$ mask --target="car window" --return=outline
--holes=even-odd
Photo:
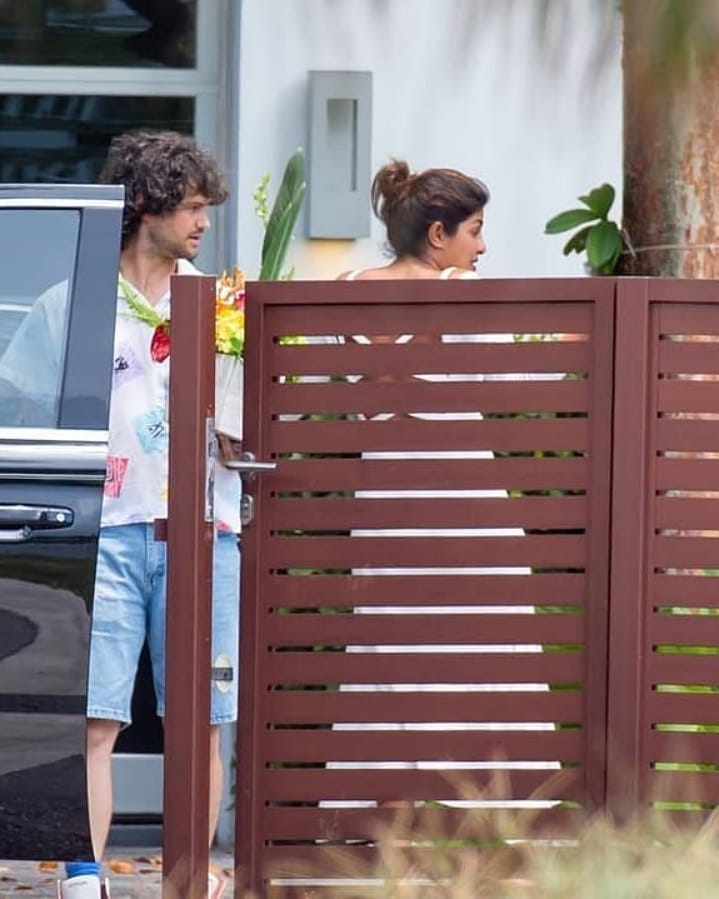
[[[3,260],[0,266],[0,427],[56,427],[60,399],[69,307],[78,243],[80,216],[78,210],[30,209],[0,209],[0,245],[3,249]]]

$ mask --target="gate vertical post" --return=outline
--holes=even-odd
[[[239,704],[236,749],[237,768],[236,776],[235,829],[236,894],[246,890],[258,895],[262,894],[264,877],[263,786],[264,771],[263,741],[267,736],[262,719],[262,706],[264,699],[263,676],[268,654],[263,643],[264,596],[261,588],[263,579],[259,561],[261,536],[265,531],[262,523],[263,513],[261,497],[262,479],[243,484],[243,494],[257,501],[252,522],[243,525],[242,541],[240,645],[239,662]],[[246,334],[252,337],[246,341],[244,358],[245,386],[244,410],[256,410],[254,414],[246,415],[243,422],[243,446],[261,458],[265,458],[263,415],[268,407],[264,368],[266,364],[265,347],[269,340],[264,327],[267,292],[277,289],[272,282],[248,282],[246,292]]]
[[[648,279],[617,279],[616,318],[615,391],[613,422],[614,445],[612,467],[612,517],[608,681],[607,762],[607,811],[621,819],[637,811],[642,793],[642,683],[644,664],[644,605],[647,588],[647,556],[649,539],[648,484],[653,483],[653,463],[648,454],[647,416],[651,403],[650,393],[652,356],[650,347]]]
[[[172,276],[172,339],[169,409],[170,432],[167,543],[166,690],[165,731],[163,845],[163,899],[201,899],[207,895],[209,812],[209,738],[211,603],[213,538],[214,356],[214,306],[215,278],[203,276]]]
[[[612,361],[614,357],[616,282],[611,279],[597,279],[591,340],[592,346],[590,385],[590,431],[588,449],[588,512],[591,524],[587,534],[587,581],[585,603],[585,725],[586,803],[590,810],[603,809],[606,799],[607,688],[609,596],[609,566],[610,550],[612,427],[614,376]]]

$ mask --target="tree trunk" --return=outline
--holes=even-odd
[[[645,0],[624,0],[624,197],[623,224],[636,255],[623,256],[620,273],[700,278],[719,278],[719,119],[719,56],[703,53],[689,40],[676,49],[673,59],[667,44],[656,40],[656,8]]]

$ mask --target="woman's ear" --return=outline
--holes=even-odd
[[[443,249],[446,234],[443,223],[440,221],[434,221],[429,226],[427,234],[427,239],[428,243],[432,248],[439,249]]]

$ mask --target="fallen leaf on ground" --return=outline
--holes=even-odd
[[[126,860],[113,859],[108,862],[108,866],[114,874],[131,874],[135,872],[135,868],[133,862]]]
[[[162,855],[156,855],[154,856],[144,856],[136,857],[135,861],[140,864],[147,864],[159,867],[163,866],[162,865]]]
[[[59,868],[59,863],[55,861],[42,861],[38,863],[38,870],[42,872],[54,872]]]

